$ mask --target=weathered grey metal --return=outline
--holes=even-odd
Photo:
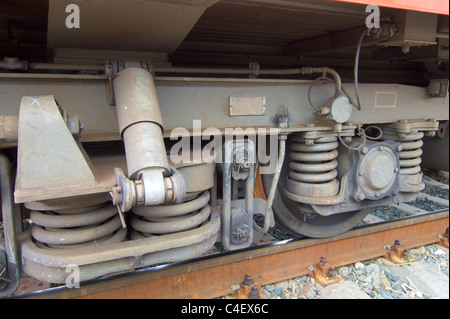
[[[437,135],[434,137],[424,137],[424,145],[422,149],[424,153],[422,157],[424,167],[446,171],[449,171],[449,136],[448,121],[439,124],[439,129]],[[435,155],[439,153],[439,157]]]
[[[275,226],[275,222],[274,217],[272,206],[278,185],[279,179],[283,165],[285,160],[286,148],[286,136],[281,134],[279,142],[278,158],[270,189],[267,196],[267,202],[264,211],[264,223],[262,227],[261,227],[254,222],[252,227],[259,232],[265,234],[269,229],[269,227]],[[255,215],[260,212],[254,211]]]
[[[264,115],[266,108],[266,101],[265,96],[234,96],[229,98],[229,116],[249,116]]]
[[[206,8],[215,3],[218,0],[200,0],[180,1],[176,0],[164,1],[154,1],[120,0],[111,5],[98,0],[87,2],[75,3],[79,8],[80,20],[80,28],[74,30],[65,26],[68,14],[65,8],[74,3],[69,0],[57,1],[51,0],[49,3],[48,14],[47,43],[49,51],[55,48],[85,48],[109,50],[123,50],[173,53],[197,21]]]
[[[177,174],[173,180],[165,180],[165,177],[170,178],[171,169],[169,165],[163,138],[163,129],[161,115],[153,78],[149,72],[139,67],[130,67],[122,70],[115,76],[114,83],[115,99],[117,107],[117,114],[120,131],[123,137],[127,159],[128,177],[133,180],[139,180],[143,183],[135,186],[143,188],[141,192],[133,190],[133,186],[116,190],[122,194],[121,205],[127,201],[127,205],[122,205],[122,209],[128,210],[138,203],[142,205],[156,205],[175,200],[180,202],[185,195],[184,182],[176,180],[176,176],[183,177]],[[143,193],[143,200],[135,200],[135,194]],[[113,197],[118,198],[117,191]],[[131,200],[125,201],[129,196]]]
[[[276,119],[285,111],[289,112],[290,124],[288,128],[280,128],[280,132],[308,131],[306,123],[315,123],[317,127],[331,125],[329,123],[316,119],[307,100],[307,92],[310,81],[295,80],[184,78],[169,78],[155,77],[155,84],[165,129],[164,137],[169,137],[172,129],[179,127],[187,128],[190,134],[194,134],[192,119],[201,120],[201,131],[208,127],[222,128],[227,127],[277,127]],[[19,102],[22,96],[31,95],[53,94],[70,114],[77,114],[84,125],[82,141],[120,140],[120,136],[115,107],[108,105],[106,95],[107,80],[80,81],[76,80],[0,79],[0,101],[2,108],[0,115],[18,115]],[[448,120],[448,98],[429,98],[426,88],[394,84],[372,84],[360,83],[359,88],[363,111],[352,111],[349,123],[389,123],[405,120],[411,121],[424,118],[423,110],[427,110],[426,118],[432,118],[438,120]],[[228,112],[228,100],[230,96],[243,96],[251,91],[253,95],[266,96],[266,114],[262,116],[241,116],[229,117]],[[315,103],[322,106],[334,91],[334,85],[324,85],[311,96]],[[353,91],[353,84],[343,84],[349,93]],[[384,101],[389,96],[389,105]],[[171,116],[177,113],[177,117]]]
[[[340,201],[330,207],[322,204],[314,204],[311,206],[316,213],[325,216],[360,210],[364,208],[391,205],[395,203],[413,201],[422,188],[418,185],[414,183],[412,184],[400,174],[399,143],[392,140],[386,140],[384,141],[366,141],[365,146],[356,151],[348,150],[349,161],[344,178],[341,179]]]
[[[337,133],[331,132],[326,136],[315,139],[306,139],[302,133],[292,134],[289,138],[291,151],[289,156],[291,160],[289,164],[290,170],[289,177],[286,183],[287,189],[285,194],[299,195],[309,197],[331,197],[337,195],[339,191],[339,182],[337,178],[337,164],[338,150]]]
[[[220,229],[220,218],[217,212],[211,214],[211,219],[206,223],[198,228],[180,233],[176,233],[139,239],[99,246],[94,246],[61,250],[40,248],[31,241],[30,232],[24,233],[20,239],[23,261],[23,268],[26,274],[43,281],[55,283],[65,283],[68,275],[67,266],[78,265],[80,272],[80,280],[84,281],[120,271],[125,271],[163,262],[171,262],[197,257],[209,250],[216,240]],[[183,252],[178,249],[181,245]]]
[[[0,153],[0,183],[2,220],[3,228],[3,235],[5,240],[4,251],[0,248],[0,254],[5,254],[5,263],[6,277],[8,280],[7,284],[2,286],[0,293],[0,297],[7,297],[13,295],[20,285],[21,272],[19,247],[17,237],[20,231],[19,224],[21,227],[21,215],[20,210],[13,200],[13,176],[12,165],[8,158],[4,155]]]
[[[153,78],[149,72],[139,67],[131,67],[122,70],[114,76],[114,91],[116,103],[119,127],[121,134],[127,127],[140,122],[151,122],[159,125],[163,130],[163,125],[158,98]]]
[[[88,159],[81,145],[74,140],[52,96],[24,96],[21,102],[18,131],[18,164],[15,191],[15,202],[32,201],[48,198],[61,191],[61,187],[68,188],[95,187],[96,180]]]
[[[31,231],[33,238],[39,243],[44,244],[43,247],[60,248],[70,248],[109,244],[113,242],[120,242],[124,240],[126,235],[126,230],[121,229],[121,222],[115,206],[108,204],[107,206],[103,205],[91,207],[80,207],[67,210],[37,212],[32,210],[30,217],[33,224]]]
[[[398,191],[398,176],[401,164],[399,158],[399,154],[398,150],[399,144],[391,140],[381,142],[374,142],[370,141],[366,143],[361,152],[351,152],[351,161],[357,165],[353,178],[355,184],[354,188],[351,192],[353,197],[357,202],[365,199],[376,200],[392,195],[394,191]]]
[[[207,190],[197,197],[198,192],[212,187],[214,174],[214,163],[193,162],[181,164],[177,168],[181,174],[185,174],[183,178],[204,174],[208,174],[200,179],[201,183],[192,179],[188,186],[189,199],[186,203],[134,208],[136,215],[132,217],[130,227],[122,228],[116,208],[110,204],[106,207],[102,204],[91,207],[81,208],[79,202],[71,201],[74,208],[48,212],[31,212],[31,218],[34,224],[31,231],[32,241],[29,233],[25,234],[22,243],[25,270],[27,274],[45,281],[64,284],[67,274],[64,268],[72,263],[79,267],[81,279],[85,280],[119,271],[124,271],[157,263],[178,261],[198,257],[212,248],[218,238],[220,230],[220,218],[217,212],[221,207],[216,207],[212,214],[208,203],[210,194]],[[128,229],[130,229],[131,240],[124,241]],[[70,248],[67,254],[60,252],[63,247]],[[142,217],[154,221],[150,223]],[[74,254],[81,254],[77,258]],[[103,256],[96,257],[97,253]]]
[[[224,146],[224,160],[222,164],[222,175],[223,196],[222,227],[221,241],[226,250],[234,250],[249,247],[253,239],[253,219],[254,201],[253,194],[255,175],[256,146],[251,139],[238,139],[234,141],[231,139],[225,141]],[[237,180],[243,177],[241,174],[233,174],[233,170],[236,170],[233,164],[236,159],[236,152],[233,151],[237,145],[243,147],[248,157],[248,164],[243,170],[248,171],[245,178],[245,199],[240,202],[236,200],[232,201],[233,196],[232,185],[233,180]]]
[[[154,234],[158,234],[158,235],[183,231],[197,227],[207,220],[210,215],[210,208],[208,204],[210,196],[208,191],[205,191],[196,198],[186,202],[176,205],[164,205],[152,207],[138,207],[132,210],[136,214],[131,221],[131,226],[136,230],[142,233]]]
[[[18,138],[18,117],[16,116],[0,116],[0,143],[16,143]]]

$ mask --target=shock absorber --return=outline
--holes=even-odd
[[[325,197],[337,195],[339,191],[339,182],[336,178],[337,174],[336,168],[338,164],[336,159],[338,155],[337,149],[338,145],[337,137],[335,133],[330,133],[314,139],[305,138],[303,133],[294,133],[289,136],[290,160],[289,166],[290,170],[287,181],[287,194],[299,195],[309,197]]]
[[[110,202],[97,205],[67,209],[38,211],[34,210],[29,214],[33,224],[31,233],[39,247],[60,248],[76,248],[88,246],[94,246],[124,241],[126,234],[126,229],[122,228],[120,219],[114,206]]]

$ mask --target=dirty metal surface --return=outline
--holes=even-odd
[[[437,242],[449,224],[449,212],[446,210],[388,223],[382,223],[371,226],[362,227],[332,238],[295,240],[266,245],[233,253],[228,253],[184,263],[176,264],[160,269],[146,270],[130,273],[82,284],[80,289],[57,289],[44,293],[30,294],[29,298],[110,298],[118,299],[135,298],[158,299],[213,298],[232,293],[231,285],[240,284],[246,274],[250,274],[256,283],[262,285],[308,274],[308,267],[317,263],[320,257],[326,257],[329,264],[337,267],[358,261],[385,255],[385,247],[399,240],[406,249]]]

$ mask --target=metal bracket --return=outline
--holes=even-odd
[[[326,257],[320,257],[320,262],[313,266],[313,269],[311,270],[311,274],[314,279],[321,285],[324,286],[344,280],[343,279],[343,278],[337,274],[337,273],[334,267],[329,264]]]
[[[234,250],[249,247],[253,239],[253,220],[254,200],[253,195],[255,175],[255,163],[251,160],[256,158],[255,146],[252,140],[247,139],[235,141],[231,140],[225,142],[225,156],[223,166],[223,203],[222,226],[222,242],[226,250]],[[242,200],[233,201],[232,186],[233,179],[237,180],[245,177],[245,204],[241,206]],[[245,153],[245,156],[240,156],[241,151]],[[244,170],[245,174],[237,171]]]
[[[240,288],[235,291],[236,298],[239,299],[261,299],[261,287],[259,283],[255,283],[251,275],[252,274],[246,274],[243,281],[240,286]]]
[[[397,264],[402,264],[410,262],[416,260],[410,256],[409,250],[405,248],[400,240],[396,240],[393,246],[389,246],[385,247],[386,255],[387,258],[391,261]]]

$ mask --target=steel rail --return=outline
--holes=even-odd
[[[34,298],[38,299],[55,298],[118,299],[138,298],[153,299],[187,299],[214,298],[232,293],[231,285],[241,283],[246,274],[251,274],[255,282],[263,285],[308,274],[308,266],[317,264],[322,256],[326,257],[330,265],[337,267],[360,261],[385,256],[385,247],[393,245],[396,240],[400,240],[405,248],[411,248],[439,242],[439,236],[444,234],[449,225],[449,210],[444,210],[406,218],[395,221],[362,226],[335,237],[319,239],[293,239],[277,243],[264,245],[239,251],[209,256],[190,261],[146,269],[96,280],[81,284],[80,288],[69,289],[65,287],[55,288],[20,296],[22,298]]]

